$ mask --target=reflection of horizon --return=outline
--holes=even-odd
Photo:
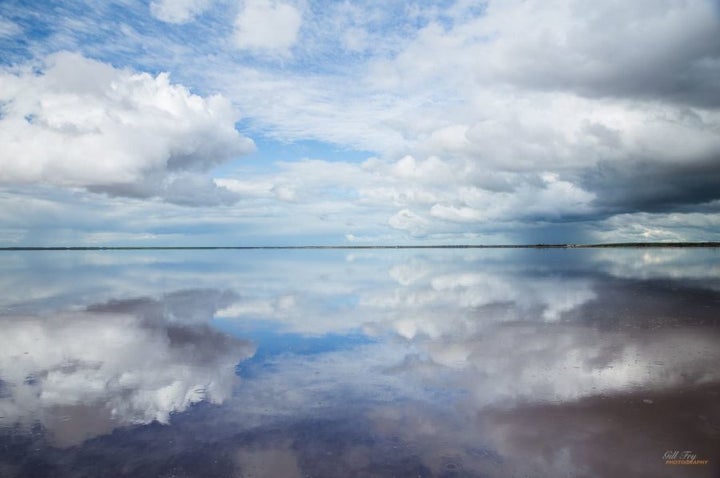
[[[186,290],[163,295],[160,299],[140,298],[91,305],[82,310],[32,316],[0,316],[0,327],[3,331],[0,348],[0,375],[2,390],[0,397],[0,424],[7,426],[40,424],[49,431],[54,443],[67,446],[123,425],[148,423],[152,421],[167,423],[172,413],[183,411],[192,404],[202,401],[221,403],[230,396],[236,379],[234,368],[239,361],[252,355],[255,349],[250,343],[221,334],[207,325],[215,310],[232,298],[230,293],[211,290]]]

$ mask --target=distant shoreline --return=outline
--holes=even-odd
[[[92,251],[115,250],[329,250],[406,249],[578,249],[601,248],[720,248],[720,242],[648,242],[635,243],[584,244],[535,244],[513,245],[469,245],[465,244],[455,245],[311,245],[289,246],[74,246],[60,247],[56,246],[48,247],[0,247],[0,251]]]

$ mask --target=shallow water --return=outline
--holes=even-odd
[[[70,251],[0,253],[0,471],[1,477],[171,477],[517,476],[710,477],[720,475],[720,249],[579,249],[575,250]],[[708,464],[672,465],[665,460],[685,456]]]

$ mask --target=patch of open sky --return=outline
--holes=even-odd
[[[253,139],[257,148],[254,152],[218,166],[210,172],[215,177],[222,177],[229,176],[240,171],[250,171],[257,174],[269,173],[277,171],[277,163],[298,161],[308,159],[332,162],[355,163],[360,163],[377,154],[363,150],[354,150],[330,143],[314,140],[282,141],[263,134],[256,134],[249,132],[245,122],[242,121],[235,126],[243,134]]]
[[[155,19],[146,4],[126,5],[108,2],[66,1],[61,4],[40,0],[29,2],[10,1],[0,3],[0,17],[12,21],[22,29],[21,33],[8,38],[0,38],[3,54],[0,64],[17,63],[60,50],[80,52],[86,56],[121,67],[127,67],[155,74],[170,70],[174,72],[181,71],[177,66],[183,63],[188,56],[199,57],[216,48],[217,39],[231,31],[233,22],[227,23],[227,13],[222,9],[214,9],[193,21],[178,25],[169,24]]]
[[[29,60],[33,57],[30,47],[31,43],[45,40],[51,35],[52,31],[50,24],[39,14],[23,9],[18,2],[0,2],[0,18],[17,26],[18,32],[8,32],[8,36],[0,36],[0,50],[2,54],[0,58],[0,64],[9,65]]]
[[[201,58],[213,46],[205,44],[218,35],[219,23],[210,21],[199,21],[178,25],[165,23],[152,17],[147,8],[133,9],[117,5],[109,5],[100,17],[86,17],[85,21],[97,20],[98,26],[76,33],[74,40],[81,51],[92,58],[110,63],[118,67],[128,67],[155,75],[161,72],[171,71],[173,80],[182,82],[188,79],[183,74],[184,69],[178,67],[186,62],[188,58]],[[201,42],[197,41],[198,37],[205,40]]]
[[[103,22],[98,20],[96,13],[83,2],[75,1],[68,1],[61,4],[42,0],[27,2],[12,0],[0,3],[0,18],[6,19],[16,24],[21,29],[17,34],[3,39],[0,44],[3,52],[0,63],[5,64],[14,64],[29,60],[37,56],[64,49],[76,50],[79,45],[96,42],[102,38],[99,34],[103,29]],[[89,30],[88,26],[92,26],[92,35]]]
[[[236,64],[296,72],[308,75],[344,72],[374,57],[391,57],[401,49],[406,41],[431,22],[437,22],[450,29],[453,19],[443,13],[452,2],[445,1],[413,9],[404,2],[389,2],[380,8],[370,5],[362,8],[362,17],[347,24],[336,24],[338,12],[324,3],[311,4],[304,18],[304,29],[314,25],[335,25],[335,30],[309,38],[304,38],[301,30],[301,47],[294,48],[292,56],[285,58],[234,49],[232,42],[234,23],[230,21],[237,12],[237,5],[221,2],[184,24],[170,24],[154,18],[146,4],[129,5],[75,0],[61,3],[39,0],[29,4],[11,0],[0,5],[0,16],[15,22],[23,32],[10,38],[0,38],[4,54],[0,63],[16,63],[59,50],[79,51],[89,57],[121,67],[129,67],[154,74],[164,71],[172,71],[174,80],[186,84],[201,94],[208,85],[187,60],[191,57],[206,66],[219,66]],[[340,41],[328,41],[328,37],[340,35],[346,27],[363,29],[368,35],[366,48],[346,49]]]
[[[308,74],[322,74],[345,73],[372,58],[392,57],[404,48],[407,41],[415,37],[420,30],[433,22],[439,22],[447,28],[452,27],[452,19],[442,13],[454,3],[449,0],[436,2],[427,2],[421,6],[414,6],[402,1],[389,1],[379,4],[358,2],[354,4],[338,4],[329,8],[327,2],[311,2],[303,17],[303,26],[300,33],[302,47],[293,50],[294,57],[287,62],[286,67]],[[354,31],[366,36],[353,46],[348,43],[346,35]]]

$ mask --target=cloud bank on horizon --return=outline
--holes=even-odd
[[[132,244],[136,245],[406,243],[510,243],[678,240],[720,240],[720,6],[711,0],[634,0],[629,2],[549,1],[322,2],[309,0],[155,0],[135,3],[74,0],[51,6],[46,2],[7,1],[0,5],[0,214],[1,245]]]

